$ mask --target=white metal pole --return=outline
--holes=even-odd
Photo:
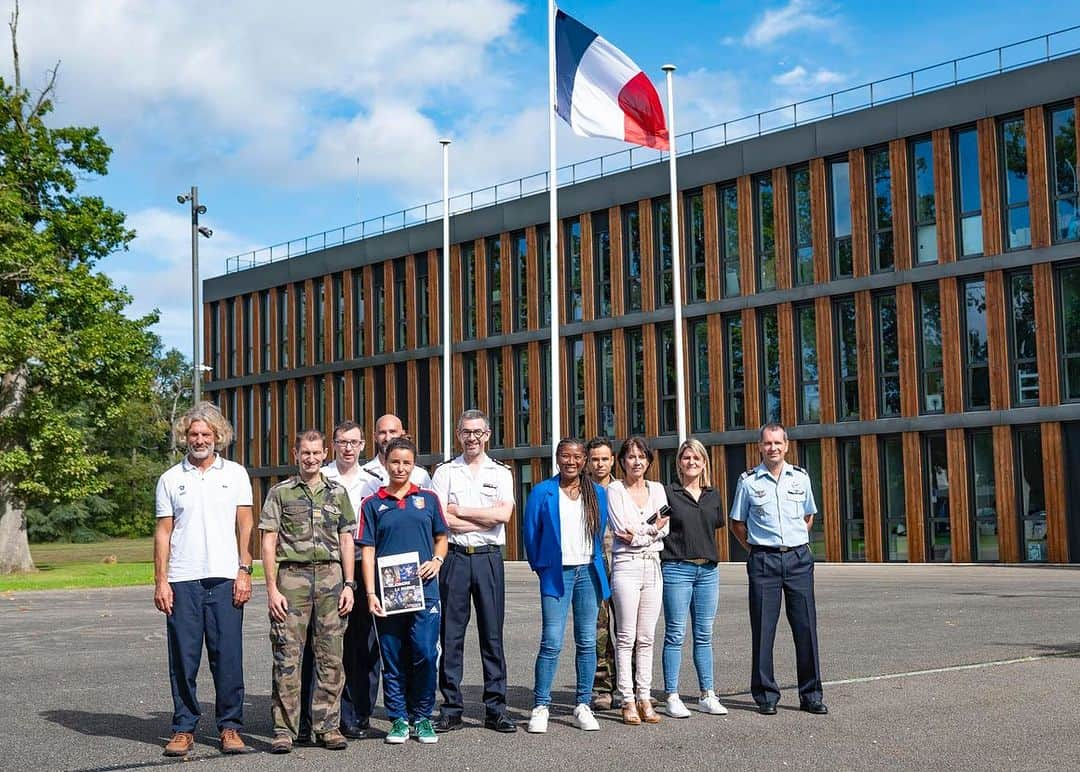
[[[667,94],[667,124],[670,146],[669,155],[670,181],[671,239],[674,301],[674,343],[675,349],[677,429],[680,445],[687,438],[686,422],[685,368],[683,343],[682,278],[680,253],[681,243],[679,235],[680,216],[678,202],[677,171],[677,155],[673,89],[673,73],[676,68],[674,64],[665,64],[662,68],[666,74]]]
[[[549,120],[549,231],[550,259],[549,263],[550,281],[550,351],[551,437],[552,471],[556,472],[556,450],[560,437],[560,361],[558,300],[559,294],[558,267],[559,224],[558,213],[556,124],[556,71],[555,32],[556,8],[554,0],[548,0],[549,93],[548,113]]]
[[[193,356],[192,369],[193,391],[193,406],[200,403],[202,389],[201,384],[202,374],[200,345],[201,311],[201,288],[199,274],[198,233],[198,189],[195,185],[190,188],[191,222],[192,283],[193,341]]]
[[[451,413],[452,396],[451,391],[451,370],[452,362],[451,353],[450,292],[450,224],[449,201],[449,146],[452,141],[446,137],[439,140],[442,146],[443,164],[443,219],[442,280],[441,284],[442,298],[442,338],[443,342],[442,381],[443,445],[444,459],[448,461],[453,458],[452,430],[453,420]]]

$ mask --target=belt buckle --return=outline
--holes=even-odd
[[[781,553],[785,553],[791,550],[792,548],[790,547],[781,545],[778,549]]]
[[[475,554],[477,549],[474,545],[469,545],[465,546],[466,554],[471,555]]]

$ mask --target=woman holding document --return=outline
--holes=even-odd
[[[400,437],[391,440],[385,452],[389,483],[362,502],[358,541],[362,550],[362,572],[369,610],[375,618],[382,650],[384,702],[392,727],[385,739],[388,744],[406,743],[411,727],[420,743],[435,743],[438,739],[430,718],[434,707],[441,614],[437,577],[448,549],[448,531],[438,498],[433,492],[420,489],[409,481],[418,451],[408,438]]]

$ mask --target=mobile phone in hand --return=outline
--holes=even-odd
[[[646,520],[647,524],[653,525],[661,517],[669,517],[670,508],[669,505],[665,504],[655,513]]]

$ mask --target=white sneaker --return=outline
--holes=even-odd
[[[527,728],[528,733],[546,733],[548,724],[549,714],[549,708],[546,706],[535,706],[531,713]]]
[[[668,715],[674,718],[686,718],[690,717],[691,713],[685,706],[678,694],[669,694],[666,700],[665,708]]]
[[[582,703],[577,705],[573,713],[577,727],[586,731],[594,731],[599,730],[600,726],[588,704]]]
[[[728,711],[720,702],[713,690],[707,690],[698,702],[698,709],[702,712],[714,715],[727,715]]]

